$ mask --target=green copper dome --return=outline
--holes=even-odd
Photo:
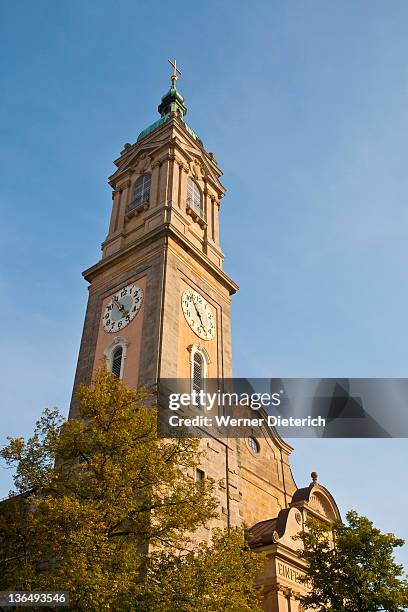
[[[187,112],[187,109],[184,103],[184,98],[177,89],[176,86],[175,80],[173,80],[170,90],[161,98],[161,102],[158,107],[158,111],[162,117],[138,134],[137,142],[148,135],[167,122],[172,117],[172,113],[175,113],[182,122],[189,133],[193,138],[202,144],[201,140],[197,135],[188,125],[183,119]]]
[[[137,142],[146,136],[151,133],[165,123],[171,118],[171,114],[167,114],[163,116],[158,120],[145,129],[141,131],[139,135],[138,134]]]
[[[158,106],[158,110],[162,117],[167,114],[173,112],[177,113],[180,117],[180,118],[184,117],[187,112],[187,108],[184,104],[184,99],[182,95],[177,91],[175,82],[173,82],[171,87],[169,91],[162,97],[160,105]]]

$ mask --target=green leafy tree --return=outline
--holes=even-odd
[[[195,545],[191,535],[216,515],[216,484],[210,479],[195,481],[192,476],[202,457],[197,440],[185,438],[166,440],[158,438],[156,412],[146,391],[129,389],[103,368],[97,374],[93,385],[81,388],[78,394],[78,418],[64,421],[56,410],[45,410],[30,440],[10,439],[1,453],[7,464],[16,468],[15,479],[16,490],[0,507],[0,590],[68,590],[73,609],[87,611],[168,610],[160,598],[153,599],[150,608],[144,606],[147,579],[159,591],[158,575],[167,575],[172,562],[187,583],[188,569],[192,572],[211,557],[211,545]],[[238,584],[242,571],[236,580],[213,549],[220,573],[219,589],[241,592]],[[252,577],[257,567],[252,554],[242,546],[232,556],[233,562],[239,569],[239,559]],[[225,545],[232,555],[231,537],[224,533],[213,546]],[[195,589],[191,594],[200,600],[201,594]],[[237,610],[233,606],[224,610]]]
[[[307,530],[297,537],[304,543],[304,549],[298,554],[307,564],[304,580],[310,588],[310,594],[303,599],[303,608],[325,612],[377,612],[381,611],[398,612],[404,610],[408,603],[408,585],[403,570],[403,566],[396,563],[393,556],[394,548],[402,546],[405,542],[391,534],[384,534],[367,518],[359,515],[353,510],[347,513],[347,525],[339,521],[329,524],[314,520],[307,521]]]
[[[242,530],[234,529],[228,533],[214,529],[212,543],[203,542],[193,551],[177,556],[164,551],[151,558],[147,568],[146,580],[138,586],[135,599],[140,610],[153,610],[159,612],[219,612],[223,611],[234,612],[262,612],[260,593],[255,586],[255,572],[261,570],[264,562],[262,555],[251,552],[244,540]]]

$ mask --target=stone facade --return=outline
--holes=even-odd
[[[230,302],[238,287],[222,270],[223,254],[220,246],[218,216],[224,189],[220,181],[221,172],[213,155],[205,150],[200,140],[183,119],[185,108],[181,95],[173,87],[160,104],[163,118],[142,133],[134,145],[126,144],[116,162],[117,170],[110,178],[113,202],[109,231],[102,245],[102,259],[83,273],[89,284],[89,296],[72,398],[79,383],[90,383],[95,372],[102,364],[109,348],[119,341],[126,346],[122,380],[131,388],[141,384],[152,386],[164,378],[191,378],[191,347],[199,346],[208,357],[208,377],[222,379],[232,377]],[[202,467],[206,475],[225,482],[219,494],[219,517],[201,537],[208,537],[212,526],[243,525],[250,528],[251,542],[255,549],[266,550],[268,557],[267,571],[261,579],[266,591],[265,610],[297,610],[294,603],[302,588],[295,577],[302,571],[291,536],[301,527],[308,512],[339,516],[333,500],[326,490],[315,484],[310,488],[297,490],[289,464],[292,448],[271,429],[265,427],[255,432],[260,452],[254,453],[245,439],[206,439],[202,441],[206,451]],[[136,282],[144,290],[143,306],[133,320],[116,334],[105,331],[102,322],[103,311],[111,296],[125,286]],[[193,289],[205,299],[216,323],[216,335],[210,340],[200,340],[187,323],[181,308],[181,295],[185,289]],[[137,180],[147,175],[150,187],[148,197],[134,206]],[[193,180],[201,195],[203,208],[199,214],[189,199],[187,185],[189,179]],[[73,398],[70,416],[76,417],[75,402]]]
[[[280,511],[276,517],[257,523],[247,530],[248,540],[253,550],[265,552],[267,559],[264,574],[258,578],[264,592],[264,606],[265,612],[301,612],[300,597],[306,593],[306,587],[300,579],[304,573],[305,565],[296,554],[302,543],[293,538],[299,531],[304,529],[307,519],[311,517],[323,521],[333,521],[341,517],[336,504],[328,489],[317,483],[317,474],[312,473],[312,481],[309,486],[295,491],[288,506]]]

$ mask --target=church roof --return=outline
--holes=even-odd
[[[289,507],[281,510],[276,518],[266,520],[257,523],[250,528],[246,530],[246,537],[248,542],[251,547],[276,543],[277,539],[283,536],[285,532],[288,516],[291,509]]]
[[[329,491],[324,487],[317,483],[317,473],[312,471],[312,481],[308,487],[304,487],[296,490],[288,507],[280,510],[278,516],[267,520],[261,521],[246,530],[246,540],[251,548],[255,548],[275,544],[284,537],[286,533],[293,534],[293,525],[298,529],[301,523],[301,516],[297,510],[304,505],[303,502],[307,503],[308,512],[314,513],[326,520],[333,521],[340,518],[340,514],[335,501]],[[298,524],[292,522],[293,516]]]
[[[312,484],[311,484],[307,487],[301,488],[296,490],[292,498],[292,503],[294,503],[302,501],[309,501],[310,495],[312,490],[314,486],[313,482]]]
[[[273,543],[272,535],[276,528],[276,524],[278,519],[276,516],[276,518],[270,519],[263,521],[257,523],[250,528],[246,530],[246,538],[248,542],[251,547],[255,547],[260,545],[264,545],[269,543]]]
[[[137,138],[137,142],[138,142],[143,138],[151,133],[169,120],[171,117],[170,113],[164,115],[159,119],[148,127],[140,132]]]
[[[140,132],[137,138],[137,142],[138,142],[148,135],[150,134],[163,125],[171,119],[171,114],[169,113],[164,115],[159,119],[155,122]],[[179,118],[180,120],[189,134],[196,140],[201,144],[203,144],[201,140],[191,127],[180,117]]]

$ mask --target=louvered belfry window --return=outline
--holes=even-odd
[[[193,376],[192,385],[193,391],[199,392],[203,389],[204,369],[204,365],[203,356],[198,351],[194,353],[193,366]]]
[[[111,370],[114,375],[118,378],[120,378],[122,366],[123,352],[122,346],[118,346],[114,351],[112,355],[112,359]]]
[[[204,218],[203,200],[201,192],[197,184],[189,177],[187,184],[187,202],[188,206],[202,218]]]
[[[144,174],[138,178],[134,186],[133,199],[129,206],[129,210],[135,209],[141,205],[149,202],[150,196],[150,192],[151,178],[150,174]]]

